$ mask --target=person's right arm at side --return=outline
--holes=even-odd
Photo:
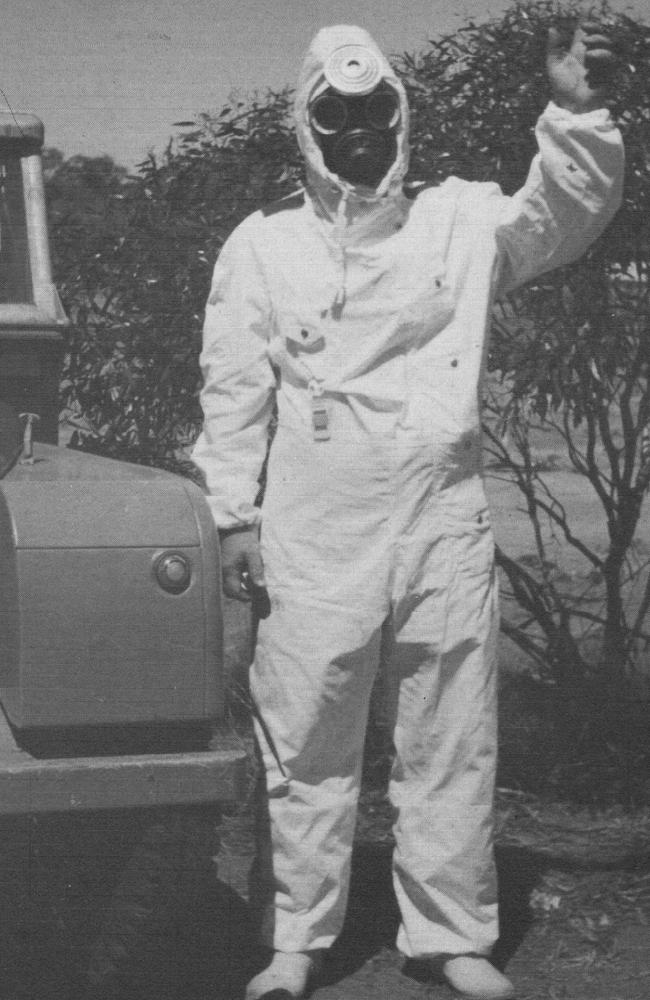
[[[245,602],[251,599],[250,586],[265,587],[263,567],[259,545],[260,510],[254,504],[259,488],[259,478],[268,446],[269,425],[273,407],[275,380],[267,352],[267,347],[271,310],[263,273],[254,247],[255,219],[254,215],[239,226],[224,245],[216,264],[206,311],[200,360],[204,383],[200,397],[204,418],[203,428],[194,448],[192,458],[203,474],[208,492],[208,502],[220,536],[224,593]]]

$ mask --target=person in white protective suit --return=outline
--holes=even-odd
[[[305,189],[247,218],[228,239],[219,256],[207,307],[202,357],[204,426],[192,456],[203,472],[221,540],[225,592],[246,601],[263,589],[271,610],[260,622],[250,687],[259,711],[257,734],[266,771],[274,893],[265,912],[264,941],[274,950],[269,966],[248,984],[247,999],[304,997],[319,956],[340,934],[345,909],[369,695],[381,660],[387,672],[395,752],[389,791],[395,814],[394,886],[402,917],[396,945],[405,956],[424,960],[466,998],[511,997],[512,985],[487,959],[498,934],[492,815],[496,748],[495,640],[498,627],[493,539],[482,479],[480,404],[491,304],[503,292],[579,256],[607,225],[621,201],[623,146],[591,74],[613,62],[611,45],[596,25],[584,25],[567,48],[552,36],[548,61],[552,100],[536,124],[539,149],[524,188],[509,198],[493,183],[472,183],[453,178],[408,198],[403,187],[408,161],[408,106],[403,86],[367,32],[351,25],[322,29],[310,46],[297,87],[294,118],[307,172]],[[263,509],[254,506],[275,402],[279,420],[270,452]]]

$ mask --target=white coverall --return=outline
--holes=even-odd
[[[204,428],[192,456],[205,476],[218,527],[260,523],[262,512],[254,507],[274,398],[280,419],[270,455],[261,540],[272,613],[260,623],[251,689],[286,773],[282,774],[259,726],[269,797],[275,894],[266,919],[267,944],[286,952],[329,947],[340,931],[346,902],[363,742],[371,688],[381,659],[391,686],[396,756],[388,790],[395,809],[394,885],[402,916],[397,947],[409,957],[488,952],[498,935],[496,886],[492,849],[492,813],[496,747],[495,642],[498,626],[493,541],[482,479],[479,399],[494,295],[579,256],[608,223],[620,203],[623,154],[620,136],[604,109],[577,116],[550,103],[537,125],[538,152],[523,190],[506,198],[497,185],[450,179],[410,200],[401,188],[407,165],[407,105],[403,87],[369,36],[356,27],[321,30],[310,48],[298,86],[295,110],[298,139],[308,167],[306,189],[246,218],[225,244],[216,265],[206,316],[202,357]],[[395,163],[376,192],[354,188],[328,171],[308,123],[307,102],[323,87],[322,62],[342,42],[368,45],[382,61],[386,80],[400,95],[402,120]]]

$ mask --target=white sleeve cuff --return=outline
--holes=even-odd
[[[609,110],[605,107],[598,108],[583,112],[575,112],[567,108],[561,106],[551,100],[547,105],[541,117],[558,120],[571,121],[579,120],[582,123],[593,126],[600,126],[609,124],[614,127]]]
[[[250,527],[257,526],[261,523],[262,513],[260,508],[248,503],[243,502],[235,507],[227,507],[220,498],[207,495],[206,500],[216,526],[219,530],[224,530],[239,527]]]

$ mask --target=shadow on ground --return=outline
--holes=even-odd
[[[139,902],[130,912],[130,925],[109,889],[107,864],[99,865],[94,849],[83,872],[79,867],[79,850],[71,851],[70,843],[59,830],[60,854],[54,881],[51,828],[42,844],[48,848],[47,884],[40,884],[37,854],[32,850],[27,872],[6,866],[19,882],[29,885],[30,906],[6,912],[1,928],[3,982],[0,978],[0,1000],[242,1000],[246,983],[265,959],[256,943],[252,913],[244,897],[245,877],[251,862],[250,850],[237,855],[238,882],[230,885],[206,875],[208,868],[196,864],[184,846],[180,857],[172,840],[169,857],[175,876],[166,877],[153,883],[155,904],[147,915]],[[647,996],[623,977],[649,975],[644,958],[648,937],[648,926],[616,927],[607,873],[602,872],[573,899],[583,875],[562,876],[566,891],[561,906],[574,906],[557,926],[541,926],[530,909],[531,892],[556,872],[556,861],[526,848],[501,845],[496,851],[500,885],[501,936],[495,952],[496,964],[509,969],[531,999],[566,994],[584,999]],[[353,857],[350,900],[343,933],[329,955],[314,1000],[416,1000],[449,994],[424,985],[426,973],[416,962],[402,964],[394,948],[399,919],[391,878],[391,843],[365,841],[356,845]],[[95,935],[107,912],[114,914],[111,954],[119,960],[121,939],[126,943],[123,959],[116,964],[119,975],[101,976]],[[611,915],[609,938],[620,937],[622,957],[617,965],[609,940],[593,944],[592,925],[606,908]],[[94,953],[96,976],[90,992],[80,973]],[[573,917],[575,941],[567,943],[567,917]],[[650,876],[645,868],[638,875],[639,892]],[[635,886],[629,878],[620,883],[627,893]],[[625,934],[640,938],[635,951]],[[223,868],[220,878],[229,879],[234,869]],[[4,887],[5,904],[12,892],[9,881]],[[614,990],[619,978],[628,992]],[[108,869],[122,868],[115,856]],[[77,883],[73,886],[69,876],[76,873]],[[139,944],[132,948],[134,929]],[[568,983],[573,992],[561,992]]]
[[[227,886],[218,883],[176,914],[173,928],[168,928],[165,942],[157,941],[156,954],[141,953],[129,982],[123,982],[119,990],[96,996],[102,1000],[215,1000],[241,1000],[247,980],[260,968],[264,959],[256,945],[251,912],[240,895]],[[391,881],[391,845],[375,843],[362,843],[355,846],[348,911],[342,935],[328,956],[321,984],[324,989],[352,976],[374,957],[394,947],[399,915]],[[543,861],[526,851],[503,847],[497,853],[501,891],[502,933],[497,950],[498,961],[505,964],[520,945],[530,926],[532,917],[528,904],[530,894],[544,867]],[[425,982],[424,968],[413,962],[406,964],[402,972],[413,981]]]
[[[391,872],[391,845],[367,843],[357,845],[353,858],[351,890],[347,916],[342,935],[332,950],[327,966],[327,982],[333,982],[352,974],[383,948],[393,948],[399,922],[399,913],[392,887]],[[546,865],[545,860],[528,851],[516,848],[505,847],[496,849],[500,891],[501,935],[494,953],[496,965],[505,966],[521,944],[532,923],[533,916],[529,906],[530,895]],[[426,981],[427,974],[421,963],[407,962],[403,971],[418,981]]]

